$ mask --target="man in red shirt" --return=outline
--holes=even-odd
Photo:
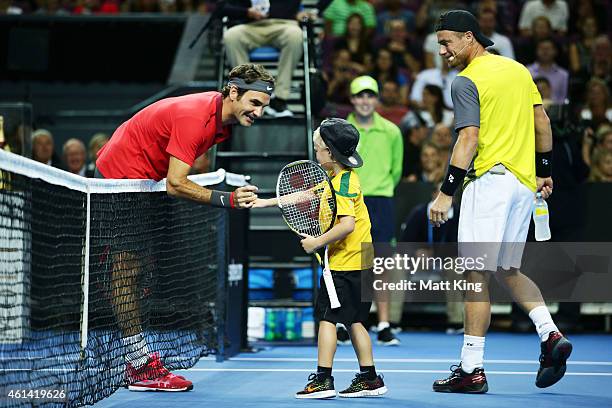
[[[187,177],[195,160],[214,145],[230,138],[232,125],[252,126],[256,118],[262,117],[264,107],[268,106],[274,87],[274,78],[260,65],[244,64],[231,69],[228,82],[221,92],[206,92],[161,100],[146,107],[124,123],[116,130],[108,143],[98,152],[96,177],[118,179],[147,179],[160,180],[166,177],[167,194],[218,207],[249,209],[257,198],[255,186],[240,187],[231,193],[208,189],[190,181]],[[131,250],[116,250],[112,260],[111,285],[112,291],[111,298],[122,337],[127,362],[126,377],[128,388],[133,391],[187,391],[193,388],[192,383],[183,377],[172,374],[163,366],[158,353],[151,353],[144,338],[140,311],[139,296],[134,289],[141,270],[138,258]]]

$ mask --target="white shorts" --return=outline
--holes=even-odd
[[[507,269],[520,267],[525,242],[527,237],[535,196],[533,192],[518,180],[512,172],[502,167],[506,174],[495,174],[488,172],[470,183],[463,192],[459,222],[458,237],[458,243],[479,243],[474,245],[464,245],[459,247],[462,256],[481,256],[485,252],[484,270],[496,271],[498,266]]]

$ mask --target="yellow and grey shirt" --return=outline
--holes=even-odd
[[[476,177],[481,176],[497,163],[501,163],[517,177],[519,181],[533,191],[536,191],[534,106],[543,102],[529,71],[521,64],[509,58],[490,54],[475,58],[453,81],[451,91],[455,114],[455,128],[458,132],[463,127],[474,126],[479,127],[477,154],[473,164]]]
[[[330,269],[337,271],[345,271],[362,270],[372,267],[371,256],[364,256],[364,262],[362,262],[362,243],[370,244],[372,240],[370,232],[371,226],[367,208],[364,202],[363,196],[360,185],[359,177],[354,171],[346,169],[332,177],[332,184],[336,193],[337,209],[337,215],[336,224],[341,216],[351,216],[355,218],[355,230],[341,240],[330,244],[328,251]]]

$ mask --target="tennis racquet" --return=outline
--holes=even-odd
[[[319,237],[332,228],[335,222],[337,208],[335,192],[330,179],[324,169],[317,163],[307,160],[301,160],[285,165],[278,176],[276,191],[278,204],[284,220],[291,230],[299,235],[306,234],[315,237]],[[331,308],[335,309],[340,306],[329,266],[327,246],[321,253],[316,254],[318,261],[323,267],[323,276],[330,301]]]

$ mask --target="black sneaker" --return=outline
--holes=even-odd
[[[388,346],[399,345],[400,341],[395,336],[392,332],[390,327],[388,327],[378,332],[377,339],[377,344],[380,345]]]
[[[569,357],[572,351],[572,343],[560,333],[555,331],[550,333],[547,341],[541,343],[540,367],[537,374],[536,381],[536,386],[540,388],[546,388],[556,383],[564,376],[566,369],[566,361]]]
[[[296,393],[294,398],[303,399],[318,399],[335,398],[337,394],[334,387],[334,380],[333,376],[322,377],[317,375],[316,373],[311,373],[308,378],[309,381],[303,390]]]
[[[378,375],[374,380],[367,380],[366,376],[361,373],[357,373],[350,386],[337,394],[341,397],[353,398],[358,397],[373,397],[380,396],[386,393],[388,390],[383,381],[382,375]]]
[[[272,98],[269,105],[264,109],[264,113],[268,116],[275,118],[290,117],[294,116],[293,112],[288,109],[286,101],[279,98]]]
[[[349,334],[347,330],[344,326],[338,326],[337,331],[337,344],[340,345],[347,345],[351,343],[350,335]]]
[[[433,386],[433,390],[436,392],[459,393],[486,393],[488,390],[488,386],[485,373],[483,368],[477,368],[471,373],[467,373],[462,370],[461,365],[453,365],[450,367],[451,371],[451,375],[447,378],[434,381]]]

